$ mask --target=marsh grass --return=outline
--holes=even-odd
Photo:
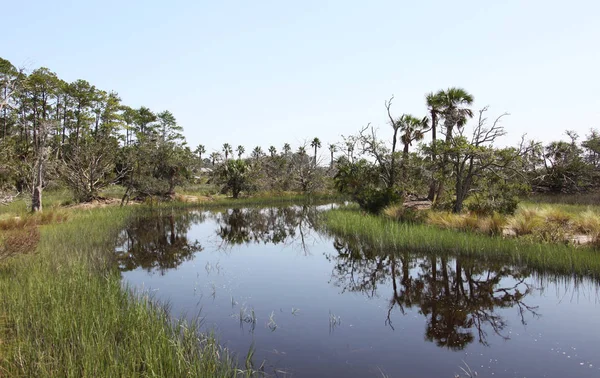
[[[554,271],[563,274],[577,274],[583,276],[600,277],[600,252],[587,247],[576,248],[562,244],[542,244],[530,240],[508,239],[497,236],[489,236],[468,232],[459,232],[425,224],[412,224],[396,222],[382,217],[366,214],[350,209],[338,209],[325,212],[323,218],[326,230],[334,236],[345,237],[358,237],[372,245],[387,251],[406,251],[457,256],[468,256],[504,262],[508,264],[525,265],[535,268]]]
[[[594,212],[589,210],[580,214],[573,220],[576,231],[585,234],[592,236],[592,243],[598,246],[598,244],[600,241],[600,217]]]
[[[122,287],[120,274],[113,269],[112,258],[117,234],[130,215],[131,209],[107,208],[71,212],[72,221],[61,224],[49,224],[40,228],[40,240],[35,254],[19,255],[0,263],[0,354],[0,376],[28,376],[43,377],[66,376],[96,377],[157,376],[231,377],[238,375],[248,375],[253,372],[238,370],[229,352],[220,346],[213,335],[200,333],[198,322],[173,321],[165,308],[146,296],[137,296]]]
[[[488,216],[478,215],[474,213],[457,214],[446,212],[436,212],[432,211],[427,213],[425,220],[427,224],[442,228],[463,231],[470,231],[477,232],[489,235],[501,235],[507,223],[507,218],[500,214],[495,214]]]
[[[519,208],[515,215],[507,216],[501,214],[481,215],[474,213],[463,213],[457,214],[440,211],[431,211],[423,212],[425,215],[423,223],[446,229],[480,233],[493,236],[511,235],[537,242],[550,243],[559,243],[580,242],[579,234],[587,236],[593,245],[597,245],[600,234],[600,214],[588,209],[582,212],[568,212],[559,207],[547,206],[536,207],[528,206]],[[384,214],[390,219],[399,219],[390,215],[387,208]]]

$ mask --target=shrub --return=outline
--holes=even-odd
[[[376,214],[389,205],[397,202],[401,199],[399,195],[390,189],[369,188],[353,196],[355,200],[361,208],[371,213]]]
[[[523,209],[513,216],[508,223],[518,236],[528,235],[533,233],[535,229],[540,227],[543,225],[544,221],[543,217],[541,217],[539,211],[534,209]]]

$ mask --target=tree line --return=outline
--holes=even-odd
[[[392,109],[393,97],[384,103],[390,128],[386,130],[367,125],[354,134],[341,137],[341,141],[326,144],[329,159],[320,159],[318,151],[325,146],[317,136],[294,150],[286,142],[280,150],[271,145],[265,151],[258,145],[247,153],[245,146],[223,143],[221,150],[208,154],[204,145],[190,148],[174,115],[168,110],[156,112],[146,107],[133,108],[122,103],[117,92],[101,90],[83,79],[68,83],[46,68],[38,68],[29,73],[0,58],[0,190],[4,193],[26,193],[31,196],[32,211],[41,210],[43,189],[52,185],[67,185],[77,201],[88,201],[98,198],[102,190],[113,183],[125,187],[124,200],[150,196],[173,197],[176,186],[203,177],[237,198],[242,192],[265,191],[298,191],[309,193],[334,188],[350,196],[364,208],[373,212],[408,197],[427,198],[437,206],[459,212],[466,206],[471,210],[513,212],[519,196],[532,190],[556,193],[575,193],[597,189],[600,164],[600,135],[593,129],[583,140],[573,131],[566,132],[569,140],[544,144],[523,140],[518,146],[498,148],[493,144],[506,133],[502,123],[507,113],[488,120],[488,108],[472,110],[473,96],[462,88],[451,88],[426,95],[427,114],[418,117],[408,114],[395,116]]]
[[[575,131],[566,131],[569,141],[557,141],[546,144],[521,138],[519,145],[508,147],[496,147],[499,138],[507,134],[502,123],[509,114],[503,113],[490,119],[488,106],[478,110],[472,109],[474,96],[462,88],[451,88],[427,94],[424,99],[429,113],[422,118],[407,114],[394,116],[391,109],[393,97],[385,103],[390,128],[387,137],[379,137],[377,128],[367,125],[355,134],[343,138],[348,153],[338,159],[337,170],[334,181],[338,190],[351,196],[364,209],[375,212],[390,204],[408,198],[429,200],[438,208],[459,212],[465,208],[480,213],[513,213],[521,196],[534,192],[573,194],[595,190],[599,187],[600,134],[593,128],[582,142]],[[431,141],[424,141],[428,133]]]

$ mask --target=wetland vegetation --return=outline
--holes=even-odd
[[[83,79],[68,83],[43,66],[29,73],[0,58],[0,376],[228,376],[296,373],[302,375],[344,374],[350,376],[400,374],[400,365],[391,352],[399,348],[409,357],[412,349],[434,356],[440,367],[427,366],[417,357],[409,368],[412,376],[446,375],[462,363],[455,353],[463,351],[479,365],[489,349],[505,363],[518,356],[492,341],[514,339],[515,324],[544,324],[536,329],[561,345],[581,343],[571,335],[548,330],[566,320],[560,314],[550,315],[550,323],[536,322],[555,302],[538,294],[543,289],[577,293],[585,288],[587,298],[597,298],[599,273],[600,206],[598,202],[600,163],[600,135],[593,129],[582,139],[574,130],[566,133],[568,139],[544,144],[523,139],[517,146],[499,147],[507,114],[488,119],[489,109],[472,110],[473,95],[460,87],[426,94],[424,115],[394,115],[393,97],[383,104],[389,125],[381,129],[369,125],[326,144],[325,159],[320,154],[325,143],[316,137],[295,145],[246,147],[225,142],[218,151],[207,152],[205,145],[190,148],[173,113],[125,106],[116,92],[100,90]],[[562,311],[597,311],[596,302],[561,304]],[[595,375],[599,361],[580,354],[577,361]],[[518,343],[534,348],[534,358],[547,359],[530,340],[518,335]],[[572,372],[569,364],[548,360],[556,371]],[[594,330],[598,321],[581,318],[580,323]],[[534,373],[526,363],[516,363],[518,372]],[[407,333],[408,344],[394,338],[400,330]],[[516,373],[487,366],[499,376]]]

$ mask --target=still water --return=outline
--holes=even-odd
[[[121,233],[117,255],[124,282],[136,290],[150,293],[158,300],[169,303],[173,317],[203,318],[204,330],[214,330],[222,344],[243,358],[252,345],[255,349],[254,362],[257,367],[264,361],[265,371],[273,377],[442,377],[467,376],[461,368],[475,372],[480,377],[600,377],[600,285],[590,280],[496,263],[449,256],[427,256],[404,251],[385,251],[355,239],[343,239],[330,235],[318,225],[319,213],[335,205],[163,213],[137,219]]]

